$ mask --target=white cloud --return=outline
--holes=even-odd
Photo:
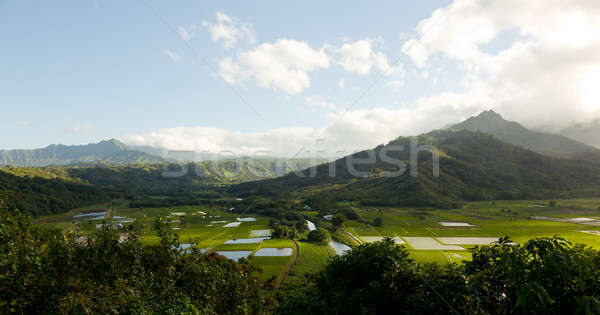
[[[404,44],[403,50],[418,67],[428,67],[432,56],[439,55],[458,62],[465,74],[463,79],[465,90],[462,94],[482,97],[480,103],[488,102],[488,107],[494,107],[510,119],[521,121],[529,125],[554,125],[559,127],[600,112],[600,102],[589,101],[600,98],[600,91],[588,88],[591,80],[600,80],[600,75],[589,70],[600,66],[600,2],[592,0],[534,0],[478,1],[456,0],[452,5],[435,11],[430,17],[419,22],[416,28],[418,36],[422,36],[421,41],[409,40]],[[504,39],[506,46],[503,50],[492,54],[486,47],[504,32],[513,32],[517,37],[511,41]]]
[[[344,88],[345,86],[345,79],[339,79],[336,83],[336,85],[340,88]]]
[[[323,109],[330,110],[336,109],[336,105],[333,103],[324,101],[322,98],[318,97],[308,97],[308,96],[304,98],[305,102],[309,105]]]
[[[329,58],[323,49],[317,50],[310,47],[307,43],[293,40],[281,39],[273,43],[265,43],[253,49],[239,53],[235,59],[228,57],[219,62],[219,73],[228,83],[233,84],[241,82],[253,77],[260,87],[280,90],[290,95],[297,94],[310,87],[310,79],[308,73],[318,69],[328,68],[330,65]]]
[[[77,125],[70,129],[70,132],[75,133],[84,133],[88,134],[92,133],[95,129],[96,128],[92,125],[86,124],[84,125]]]
[[[207,21],[203,21],[202,24],[210,33],[211,37],[214,42],[223,41],[223,46],[227,48],[233,47],[239,40],[245,39],[248,43],[252,44],[256,43],[256,39],[252,25],[248,23],[243,23],[234,18],[229,16],[226,14],[221,12],[217,12],[216,15],[217,20],[216,23],[211,23]]]
[[[387,75],[396,75],[403,76],[404,74],[403,64],[394,65],[390,65],[387,58],[384,53],[375,50],[378,40],[364,39],[350,43],[346,43],[335,50],[337,62],[345,71],[363,75],[370,73],[371,69],[375,68]]]
[[[311,128],[288,128],[274,129],[258,133],[250,133],[234,132],[212,127],[177,127],[163,129],[147,134],[138,134],[123,136],[123,141],[137,145],[144,145],[173,150],[182,150],[200,152],[223,153],[230,152],[236,155],[254,155],[258,153],[264,154],[265,151],[269,151],[273,154],[284,155],[284,148],[289,148],[288,155],[292,155],[299,149],[307,143],[314,143],[313,139],[319,138],[318,131]]]
[[[414,35],[410,33],[406,32],[400,32],[399,37],[400,40],[407,40],[413,37],[414,37]]]
[[[168,49],[164,49],[166,50],[163,50],[163,54],[169,57],[173,62],[177,62],[181,59],[181,55],[178,53],[172,51]]]
[[[408,105],[396,108],[375,108],[328,113],[328,127],[320,128],[293,127],[267,130],[259,133],[234,132],[212,127],[183,127],[164,129],[151,133],[125,136],[123,140],[140,145],[150,145],[174,150],[213,151],[231,151],[241,154],[252,154],[259,150],[269,150],[275,155],[292,154],[303,147],[313,150],[324,148],[331,155],[345,155],[357,149],[371,148],[402,135],[413,135],[444,127],[487,109],[494,108],[506,117],[529,124],[565,124],[571,121],[595,115],[600,111],[600,90],[596,87],[600,79],[600,1],[530,0],[482,1],[458,0],[453,6],[436,10],[431,17],[420,22],[416,29],[416,37],[423,36],[422,42],[408,40],[404,46],[404,51],[420,69],[414,73],[435,82],[439,75],[436,55],[457,63],[464,74],[459,80],[461,89],[420,97]],[[373,42],[366,40],[344,43],[341,47],[328,49],[332,56],[328,56],[323,49],[315,50],[305,43],[292,40],[281,40],[274,43],[266,43],[252,50],[239,53],[236,57],[223,59],[220,65],[220,72],[224,79],[232,83],[253,79],[261,86],[294,94],[301,92],[310,86],[309,72],[329,67],[332,60],[348,72],[363,74],[389,67],[390,63]],[[514,32],[516,39],[501,39],[505,47],[499,51],[492,52],[485,48],[504,32]],[[389,88],[400,88],[404,78],[393,77],[384,85]],[[308,103],[329,103],[317,97],[303,98]],[[339,80],[337,86],[345,86],[345,81]]]
[[[389,88],[396,92],[400,91],[403,86],[404,86],[404,81],[402,80],[391,80],[393,81],[386,82],[384,85],[384,87]]]
[[[31,123],[26,121],[21,121],[16,123],[18,124],[16,125],[23,127],[27,127],[31,125]]]
[[[188,27],[178,27],[177,32],[182,39],[186,41],[188,41],[194,38],[197,30],[197,26],[192,24]]]
[[[332,113],[328,114],[329,124],[324,128],[293,127],[274,129],[256,133],[235,132],[213,127],[181,127],[162,129],[151,133],[122,136],[123,141],[130,144],[151,146],[173,150],[180,150],[217,153],[230,152],[236,155],[255,155],[259,152],[273,156],[292,156],[302,149],[311,153],[303,152],[299,156],[315,156],[317,151],[325,151],[318,156],[343,156],[359,150],[373,148],[380,144],[386,143],[402,135],[414,135],[437,128],[442,128],[450,122],[456,122],[467,117],[473,112],[485,108],[460,95],[447,95],[438,97],[443,99],[422,99],[417,106],[392,109],[378,108]],[[459,102],[469,106],[456,106]]]

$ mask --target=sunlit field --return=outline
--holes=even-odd
[[[477,245],[468,243],[506,237],[517,243],[523,243],[532,238],[559,236],[573,243],[580,243],[595,248],[600,248],[600,205],[600,199],[570,199],[566,200],[472,202],[459,209],[443,210],[421,208],[353,207],[365,221],[371,222],[378,217],[383,218],[381,227],[349,220],[336,233],[338,240],[351,246],[356,246],[360,243],[376,240],[380,237],[396,237],[410,250],[410,257],[418,262],[460,263],[471,258],[470,250]],[[225,227],[228,223],[237,222],[239,215],[218,207],[190,206],[136,209],[128,208],[126,203],[116,200],[111,203],[74,210],[64,214],[39,218],[37,222],[63,229],[73,229],[78,223],[83,234],[96,230],[96,224],[116,221],[114,217],[129,218],[144,226],[144,243],[151,244],[157,242],[158,238],[152,228],[153,222],[159,218],[170,220],[170,227],[185,247],[194,246],[204,251],[212,251],[220,253],[242,252],[250,263],[262,270],[256,273],[261,279],[289,285],[300,282],[304,275],[319,272],[336,253],[331,247],[305,242],[301,235],[298,241],[298,257],[295,262],[296,248],[290,239],[257,239],[256,233],[264,235],[265,230],[270,230],[269,218],[249,213],[240,217],[256,221],[243,221],[237,226]],[[293,255],[276,257],[261,257],[254,255],[262,248],[291,248]],[[99,220],[76,220],[72,217],[85,210],[95,210],[108,209],[106,217]],[[445,249],[435,250],[423,250],[414,239]],[[320,216],[316,211],[307,211],[303,214],[310,218]],[[290,272],[283,277],[288,267]]]

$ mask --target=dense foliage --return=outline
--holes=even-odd
[[[185,253],[178,249],[178,236],[157,224],[160,241],[157,245],[142,245],[140,230],[134,226],[127,232],[117,232],[108,228],[97,231],[83,240],[72,230],[64,231],[32,225],[29,218],[20,214],[10,215],[3,207],[0,217],[0,313],[160,313],[247,314],[276,312],[282,314],[368,314],[385,313],[391,310],[407,314],[457,313],[462,314],[591,314],[600,313],[600,252],[578,245],[573,245],[559,238],[533,239],[520,246],[502,238],[497,245],[472,248],[473,259],[462,264],[418,264],[411,260],[405,247],[396,245],[391,239],[359,246],[343,255],[333,258],[324,270],[287,291],[280,292],[278,303],[270,286],[252,277],[253,267],[244,263],[236,263],[214,254],[201,254],[197,248]]]
[[[250,275],[253,269],[250,265],[236,263],[214,254],[202,254],[196,249],[185,255],[177,249],[179,245],[177,236],[162,230],[158,232],[162,240],[156,245],[144,246],[135,230],[121,235],[110,229],[99,230],[86,240],[78,243],[77,234],[31,225],[27,217],[20,215],[10,216],[2,209],[0,220],[0,313],[42,314],[57,313],[93,314],[104,313],[162,313],[173,314],[190,313],[213,314],[254,314],[263,312],[269,307],[271,299],[263,288],[263,283]]]
[[[297,290],[287,295],[281,303],[278,314],[373,314],[386,313],[394,309],[396,313],[413,314],[440,314],[444,313],[463,314],[600,314],[600,252],[579,246],[572,246],[560,238],[546,239],[532,239],[522,246],[513,244],[505,238],[495,246],[474,248],[472,262],[465,262],[464,266],[453,264],[442,265],[432,264],[419,265],[409,259],[407,250],[403,247],[394,245],[390,239],[372,244],[362,245],[345,255],[334,258],[324,271],[301,285]]]
[[[0,197],[4,197],[6,206],[11,210],[18,209],[22,209],[26,213],[30,215],[46,215],[63,212],[73,208],[85,206],[96,203],[107,201],[112,196],[109,191],[105,190],[86,184],[60,178],[45,178],[41,176],[19,176],[9,172],[0,169]]]
[[[211,161],[179,164],[175,163],[103,165],[85,166],[81,165],[67,166],[31,167],[0,167],[0,193],[8,197],[8,205],[12,208],[19,208],[24,212],[33,216],[61,213],[72,209],[106,201],[112,198],[127,198],[131,207],[162,207],[188,205],[211,205],[224,195],[222,185],[275,176],[310,166],[314,161],[307,159],[292,159],[284,162],[273,159],[244,159],[237,160]]]

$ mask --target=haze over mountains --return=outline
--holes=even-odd
[[[331,163],[321,159],[302,159],[248,158],[226,159],[214,154],[212,160],[189,163],[175,163],[170,151],[166,157],[156,156],[165,151],[158,148],[140,148],[128,146],[115,139],[94,144],[75,146],[52,145],[43,149],[0,151],[0,165],[47,167],[41,168],[25,168],[5,167],[0,170],[7,184],[0,188],[0,193],[15,197],[11,202],[26,210],[30,208],[46,209],[45,213],[55,212],[67,205],[81,203],[73,196],[78,191],[86,191],[86,200],[96,202],[93,191],[105,190],[114,195],[127,196],[153,196],[167,192],[196,191],[202,187],[230,185],[229,192],[239,196],[294,194],[301,198],[320,200],[356,200],[366,204],[438,206],[451,207],[466,200],[549,198],[564,196],[592,196],[600,191],[600,150],[563,136],[529,130],[517,123],[504,120],[500,115],[492,111],[487,111],[444,130],[433,131],[416,137],[400,137],[373,150],[376,156],[372,163],[352,165],[362,175],[356,176],[348,166],[352,160],[368,158],[370,153],[366,151],[343,157]],[[433,145],[439,152],[439,178],[432,173],[433,155],[426,151],[419,152],[417,162],[412,164],[410,150],[398,151],[390,150],[392,145],[400,145],[408,149],[415,138],[419,145]],[[69,203],[58,203],[44,197],[37,198],[34,191],[58,191]],[[194,152],[175,152],[180,159],[197,158]],[[20,198],[18,193],[22,186],[32,187],[27,198]],[[165,177],[164,172],[179,172],[186,171],[179,176]],[[418,176],[411,176],[410,170],[416,167]],[[381,158],[382,151],[393,161]],[[405,171],[396,176],[397,171]]]
[[[600,148],[600,120],[596,120],[589,122],[576,124],[564,129],[559,133],[565,136],[588,144],[596,147]]]
[[[583,143],[564,136],[548,133],[529,130],[516,122],[504,120],[502,116],[492,110],[489,110],[450,127],[450,129],[463,129],[488,133],[507,143],[519,146],[543,154],[564,157],[574,157],[582,153],[600,153],[600,150]]]
[[[115,139],[107,140],[95,144],[66,146],[67,145],[51,145],[45,148],[29,150],[4,150],[0,151],[0,165],[25,166],[71,165],[74,164],[102,162],[119,164],[144,163],[160,163],[165,162],[165,159],[139,151],[129,149],[126,145]]]
[[[51,145],[45,148],[28,150],[0,150],[0,166],[35,167],[69,165],[114,164],[135,164],[214,161],[237,160],[243,161],[256,160],[259,165],[267,160],[274,162],[279,159],[275,157],[262,156],[258,157],[238,157],[209,153],[203,153],[188,151],[171,151],[160,148],[131,146],[114,139],[84,145]],[[285,160],[287,164],[286,168],[294,170],[312,165],[309,158],[290,158]],[[315,159],[315,163],[322,163],[325,159]]]
[[[352,161],[369,158],[369,151],[360,152],[317,167],[313,170],[303,171],[304,176],[289,174],[281,178],[241,184],[231,189],[238,194],[274,194],[296,192],[313,199],[358,200],[366,204],[377,205],[452,206],[466,200],[553,198],[563,196],[584,196],[596,194],[600,185],[600,160],[597,149],[563,136],[531,131],[517,123],[504,120],[500,115],[492,111],[486,111],[446,130],[434,131],[415,137],[402,137],[374,149],[376,159],[374,163],[353,165],[355,169],[367,175],[359,178],[351,173],[347,166]],[[432,145],[439,150],[439,177],[434,177],[432,169],[433,157],[430,152],[419,152],[418,163],[411,165],[410,151],[388,151],[387,157],[401,161],[406,167],[401,176],[388,176],[403,169],[401,165],[381,158],[380,152],[391,149],[393,144],[409,148],[411,139],[416,139],[419,145]],[[417,166],[418,176],[411,176],[408,170]],[[335,170],[335,176],[331,176],[331,170]]]
[[[171,151],[161,148],[127,145],[115,139],[84,145],[51,145],[45,148],[29,150],[0,150],[0,165],[25,166],[69,165],[101,163],[112,164],[156,163],[183,161],[187,162],[194,161],[224,160],[235,158],[214,153],[201,153],[189,151]],[[600,150],[592,145],[600,145],[600,141],[597,136],[600,132],[600,120],[585,124],[575,125],[561,131],[562,135],[530,130],[516,122],[504,120],[502,116],[492,110],[488,110],[457,124],[450,125],[449,129],[461,130],[462,129],[489,134],[504,142],[518,146],[543,154],[567,158],[594,159],[600,157]]]

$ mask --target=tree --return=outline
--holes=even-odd
[[[380,242],[361,245],[342,256],[335,257],[325,269],[301,285],[299,289],[284,297],[277,312],[281,314],[292,314],[303,310],[308,313],[329,314],[363,313],[368,314],[386,313],[390,310],[400,310],[407,314],[438,314],[451,312],[461,314],[600,314],[600,286],[597,280],[600,276],[600,252],[580,245],[573,245],[557,237],[528,240],[523,246],[515,244],[507,238],[502,238],[496,245],[477,247],[471,250],[473,258],[462,265],[450,263],[444,265],[434,264],[418,264],[409,259],[407,249],[394,243],[389,237]]]
[[[322,244],[326,243],[329,239],[329,236],[327,232],[321,229],[311,231],[308,235],[306,239],[310,242]]]
[[[236,263],[213,254],[203,254],[196,247],[187,255],[178,250],[179,239],[168,227],[157,225],[160,242],[155,245],[145,245],[140,241],[140,230],[130,232],[124,242],[119,242],[119,232],[109,228],[103,228],[89,235],[87,245],[77,244],[78,235],[73,232],[33,225],[30,218],[17,213],[10,215],[6,209],[0,209],[0,310],[1,314],[18,313],[22,314],[87,313],[205,313],[209,314],[236,313],[245,314],[268,313],[271,299],[263,290],[262,282],[252,276],[254,269],[251,265]]]
[[[302,221],[297,221],[295,225],[296,230],[300,233],[302,233],[307,230],[307,224],[305,220],[300,220]]]
[[[332,219],[332,224],[336,229],[341,227],[344,223],[346,219],[346,218],[343,214],[339,214],[339,213],[335,215],[334,215]]]
[[[459,305],[464,302],[465,283],[457,266],[441,267],[437,266],[420,268],[409,257],[406,247],[394,245],[394,241],[388,238],[380,242],[362,245],[343,255],[335,257],[325,269],[300,287],[300,289],[286,296],[281,303],[278,314],[293,314],[297,312],[321,314],[373,314],[388,313],[392,310],[399,310],[403,313],[412,314],[428,314],[447,313],[448,307],[444,299],[435,294],[436,291],[451,292],[450,301]]]
[[[502,238],[498,245],[473,249],[473,260],[465,264],[470,303],[468,303],[469,313],[480,313],[480,310],[494,310],[498,313],[507,314],[513,313],[532,314],[559,314],[570,313],[578,309],[590,309],[592,314],[600,311],[600,302],[597,298],[600,294],[600,286],[589,281],[600,276],[600,252],[579,245],[573,246],[562,238],[554,237],[533,239],[520,246],[514,244],[507,238]]]
[[[381,217],[376,217],[374,220],[374,225],[380,227],[378,226],[382,226],[383,220]]]

